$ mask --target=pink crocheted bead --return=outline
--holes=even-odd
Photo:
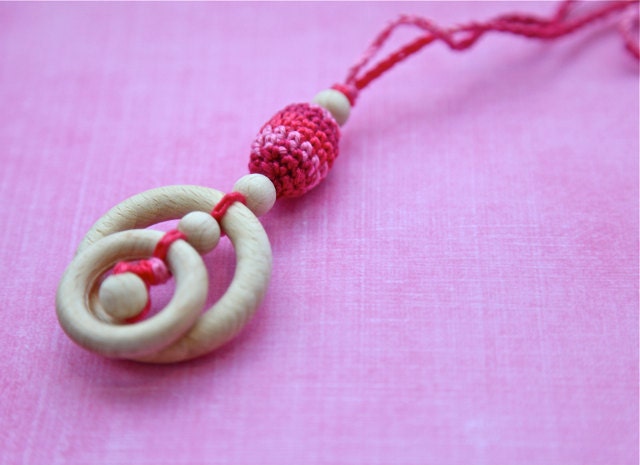
[[[326,176],[338,154],[338,145],[340,134],[339,126],[327,110],[314,104],[299,103],[287,106],[263,126],[252,145],[249,167],[250,172],[262,174],[268,177],[274,184],[278,197],[293,197],[300,196],[314,187]]]

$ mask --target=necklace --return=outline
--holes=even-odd
[[[610,2],[578,15],[575,2],[564,1],[550,18],[519,14],[503,15],[486,22],[476,22],[445,29],[426,19],[413,16],[401,16],[381,31],[361,58],[350,70],[345,81],[319,93],[312,102],[289,105],[272,117],[262,128],[252,145],[249,166],[250,174],[239,179],[229,194],[199,186],[169,186],[143,192],[120,203],[104,215],[87,234],[61,280],[56,299],[58,318],[65,332],[79,345],[107,357],[164,363],[190,359],[209,353],[235,336],[258,308],[267,288],[271,272],[271,250],[268,238],[258,218],[269,211],[279,198],[301,196],[319,184],[328,174],[339,151],[340,127],[346,123],[360,92],[394,66],[433,42],[440,41],[456,52],[469,49],[487,32],[503,32],[539,39],[559,38],[612,14],[623,15],[637,3],[626,1]],[[235,274],[227,292],[209,309],[201,315],[207,296],[209,280],[201,255],[213,251],[223,233],[232,241],[237,259]],[[407,26],[418,28],[422,34],[370,67],[373,60],[395,30]],[[167,282],[172,276],[175,280],[175,293],[165,308],[150,317],[149,287]],[[638,58],[638,46],[632,32],[638,17],[623,16],[619,25],[628,51]],[[164,233],[142,229],[157,223],[181,218],[177,229]]]

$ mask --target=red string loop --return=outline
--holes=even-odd
[[[153,253],[153,257],[157,257],[164,262],[169,248],[175,241],[181,239],[186,241],[186,235],[177,229],[168,231],[161,239],[156,246]]]
[[[211,214],[221,226],[222,217],[223,218],[229,208],[236,202],[246,203],[246,198],[242,193],[238,192],[232,192],[225,194],[222,198],[216,205],[212,211]]]
[[[631,10],[624,15],[618,26],[619,31],[622,37],[627,50],[638,59],[640,59],[640,49],[638,41],[639,27],[640,21],[638,7],[634,10]]]
[[[576,15],[577,5],[590,2],[577,2],[573,0],[564,0],[558,6],[554,14],[548,18],[527,14],[514,13],[501,15],[485,22],[472,22],[449,28],[442,28],[428,19],[415,16],[403,15],[393,21],[379,33],[360,59],[349,71],[344,83],[334,85],[333,88],[344,93],[353,105],[359,92],[384,73],[394,66],[433,42],[438,40],[443,42],[454,51],[463,51],[474,45],[485,33],[494,31],[518,35],[533,39],[550,40],[564,36],[614,13],[630,11],[635,14],[620,20],[619,30],[627,49],[636,59],[640,58],[638,43],[638,0],[628,0],[603,2],[583,13]],[[424,34],[406,44],[382,59],[369,70],[365,69],[387,41],[395,30],[404,26],[412,26],[422,30]]]

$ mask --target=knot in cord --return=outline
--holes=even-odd
[[[127,261],[120,262],[115,265],[113,270],[113,274],[119,274],[129,272],[135,274],[140,277],[147,286],[163,284],[172,276],[165,262],[157,257],[153,257],[144,260],[125,262]]]

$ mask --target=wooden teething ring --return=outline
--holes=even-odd
[[[118,325],[100,319],[97,299],[93,298],[92,293],[97,288],[96,284],[103,272],[117,261],[149,256],[162,235],[160,231],[132,230],[112,234],[97,242],[75,258],[68,268],[59,288],[57,299],[58,316],[67,334],[81,346],[106,356],[117,358],[134,358],[154,353],[172,343],[191,327],[198,317],[206,299],[208,287],[207,273],[200,255],[184,241],[178,241],[172,245],[167,256],[167,262],[176,280],[176,288],[173,298],[163,310],[153,317],[136,324]]]
[[[220,225],[231,241],[236,252],[236,268],[231,284],[221,298],[176,339],[165,338],[165,347],[146,346],[141,350],[116,350],[108,343],[110,350],[98,350],[87,342],[85,330],[94,335],[95,329],[85,325],[86,315],[76,320],[80,305],[93,321],[105,326],[110,326],[96,318],[96,281],[106,268],[119,259],[149,256],[154,246],[148,243],[141,254],[138,248],[118,256],[118,251],[123,246],[117,233],[131,229],[141,229],[160,222],[179,218],[192,211],[211,211],[224,195],[221,191],[199,186],[167,186],[140,193],[115,206],[96,222],[80,244],[76,257],[66,271],[58,290],[57,301],[58,319],[68,335],[82,346],[111,357],[125,358],[154,363],[169,363],[191,359],[208,353],[234,337],[248,321],[259,305],[267,289],[271,270],[271,248],[266,234],[260,222],[250,210],[239,202],[230,206]],[[176,272],[176,293],[181,282],[177,279],[183,266],[193,266],[196,260],[187,260],[182,248],[188,248],[197,255],[186,242],[178,241],[170,249],[168,259],[172,272]],[[166,311],[161,312],[148,320],[127,326],[111,326],[115,329],[137,329],[143,339],[151,337],[142,325],[152,322]],[[111,258],[95,264],[93,271],[86,265],[101,253],[101,249],[107,249]],[[122,234],[149,237],[147,233],[153,234],[156,242],[159,236],[152,231],[130,231]],[[82,288],[80,301],[78,290],[72,290],[75,280]],[[198,285],[192,292],[200,292],[202,286]],[[206,297],[207,287],[205,282],[204,291]]]

